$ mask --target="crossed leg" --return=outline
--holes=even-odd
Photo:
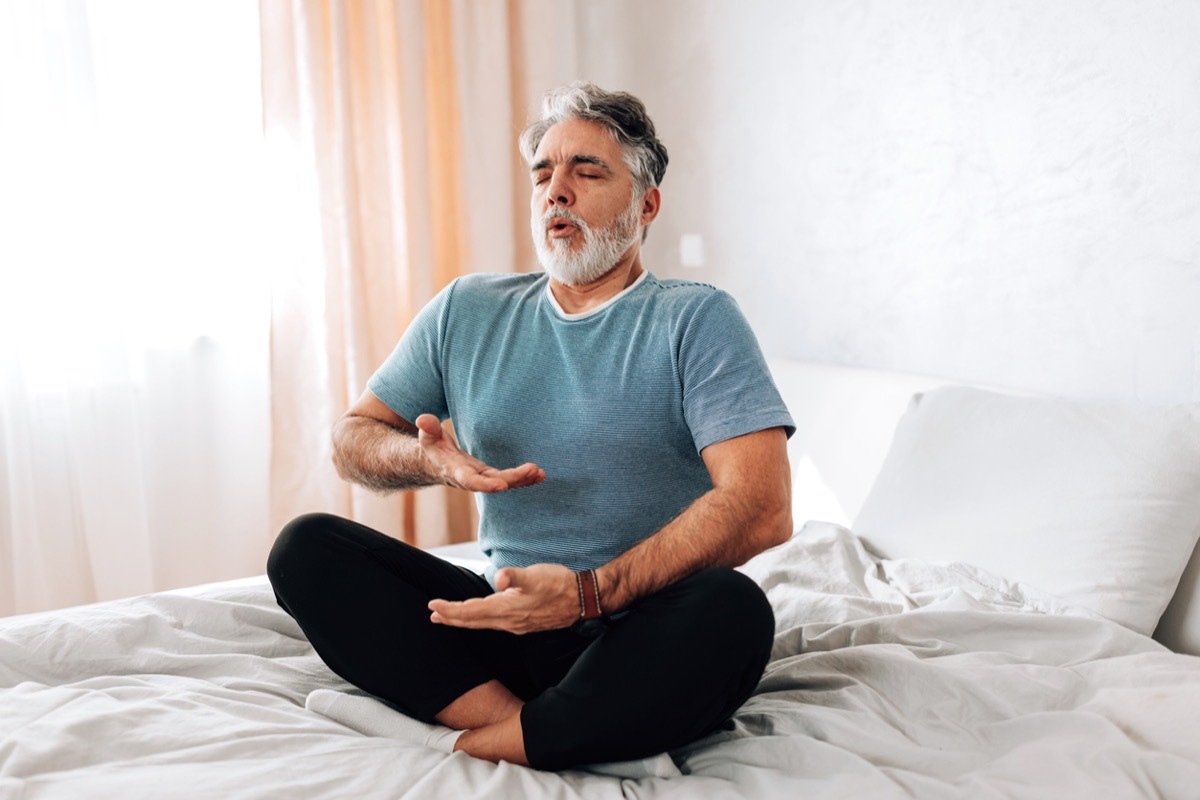
[[[451,629],[429,622],[426,604],[430,598],[465,599],[492,591],[483,578],[355,523],[325,514],[297,518],[281,532],[267,566],[280,605],[294,617],[328,666],[348,681],[419,719],[463,731],[453,748],[481,758],[556,770],[587,763],[638,759],[676,747],[711,732],[740,706],[756,685],[769,656],[774,620],[763,593],[748,578],[731,570],[705,570],[644,599],[595,640],[567,630],[520,636],[500,632]]]

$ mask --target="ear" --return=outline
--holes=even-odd
[[[661,203],[661,193],[657,187],[653,187],[644,194],[642,209],[641,220],[643,227],[648,226],[657,216],[659,212]]]

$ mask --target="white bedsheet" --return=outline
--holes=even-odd
[[[1156,642],[1024,587],[1008,585],[968,567],[873,559],[848,530],[812,523],[789,542],[745,567],[767,590],[778,618],[774,657],[755,696],[737,713],[735,727],[673,753],[684,777],[628,780],[576,771],[558,775],[415,748],[393,740],[365,737],[304,709],[304,697],[315,688],[346,686],[319,661],[262,580],[0,620],[0,797],[178,797],[629,798],[1040,797],[1196,797],[1200,792],[1200,658],[1172,654]]]

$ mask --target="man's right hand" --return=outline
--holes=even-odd
[[[469,491],[491,493],[535,485],[543,482],[546,477],[545,471],[531,463],[503,470],[494,468],[476,459],[460,449],[453,435],[438,418],[430,414],[422,414],[415,421],[422,454],[445,484]]]
[[[492,493],[539,484],[546,479],[545,472],[531,463],[508,469],[496,469],[467,454],[458,445],[450,429],[443,426],[438,418],[431,414],[421,414],[413,423],[400,416],[367,389],[362,395],[333,426],[333,460],[339,476],[373,490],[384,492],[444,484],[471,491]]]

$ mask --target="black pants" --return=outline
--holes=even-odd
[[[703,570],[641,600],[605,628],[585,634],[568,629],[519,636],[501,631],[462,629],[430,623],[427,602],[435,598],[458,600],[488,595],[494,591],[482,577],[357,523],[333,516],[314,514],[297,518],[281,531],[266,566],[279,603],[299,624],[326,665],[347,681],[427,722],[468,690],[495,678],[527,703],[520,712],[526,755],[532,767],[556,770],[576,765],[641,758],[685,744],[717,729],[752,693],[768,661],[774,631],[773,613],[758,585],[730,568]]]

